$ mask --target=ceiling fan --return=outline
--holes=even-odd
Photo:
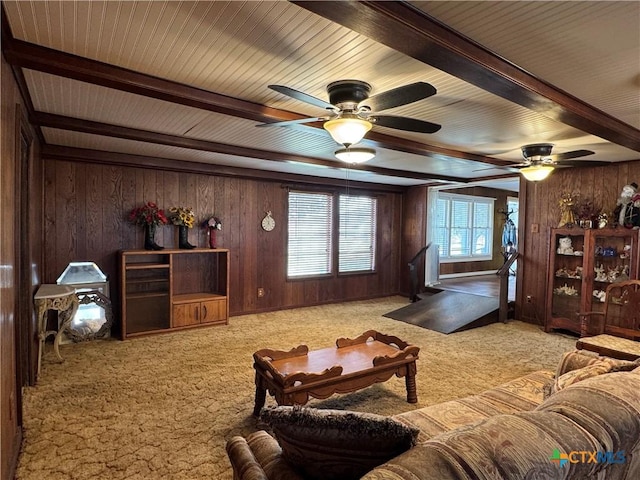
[[[437,91],[433,86],[425,82],[418,82],[395,88],[370,97],[371,85],[361,80],[340,80],[330,83],[327,87],[329,102],[286,86],[278,85],[268,85],[270,89],[293,98],[328,110],[327,116],[259,124],[258,127],[273,126],[286,126],[323,121],[323,128],[329,132],[333,139],[345,147],[335,152],[337,157],[346,161],[354,162],[356,158],[367,157],[363,162],[375,156],[375,150],[367,148],[350,148],[361,140],[374,124],[395,129],[423,133],[433,133],[439,131],[442,126],[434,123],[407,117],[388,115],[379,115],[377,112],[412,103],[433,96]]]
[[[524,177],[528,180],[533,181],[537,181],[544,180],[555,168],[559,168],[575,166],[598,166],[610,163],[605,161],[575,160],[575,159],[595,154],[595,152],[588,150],[578,150],[566,152],[558,154],[550,154],[554,145],[550,143],[539,143],[521,146],[522,155],[525,161],[518,164],[506,165],[499,168],[519,168]]]

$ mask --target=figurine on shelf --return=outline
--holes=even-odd
[[[628,266],[623,266],[621,265],[610,269],[607,273],[607,281],[610,283],[614,283],[629,280],[628,273]]]
[[[574,208],[578,194],[572,193],[564,193],[559,201],[559,205],[561,214],[561,218],[558,227],[573,227],[576,223]]]
[[[577,296],[578,294],[577,290],[573,287],[569,287],[566,283],[563,286],[555,288],[554,291],[555,294],[567,296]]]
[[[616,226],[622,226],[626,228],[640,228],[640,198],[637,194],[638,185],[634,182],[624,186],[617,201],[617,204],[613,213],[613,220]],[[635,197],[637,201],[633,201]]]
[[[604,282],[608,281],[607,280],[607,275],[605,272],[604,266],[601,264],[594,268],[595,277],[595,281]]]
[[[578,279],[582,278],[583,267],[581,266],[577,266],[575,270],[576,271],[570,272],[572,277],[574,278],[578,278]]]
[[[595,297],[597,299],[602,303],[604,303],[606,298],[606,294],[604,290],[593,290],[593,297]]]
[[[621,260],[622,259],[625,259],[629,257],[631,252],[631,245],[625,245],[623,251],[620,255]]]
[[[559,239],[559,246],[557,250],[557,253],[563,255],[573,255],[574,253],[573,247],[572,245],[572,241],[570,237],[563,237]]]
[[[598,215],[597,220],[597,227],[600,229],[606,228],[608,226],[609,220],[609,215],[606,213],[602,212]]]

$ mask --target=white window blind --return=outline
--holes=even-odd
[[[333,205],[331,194],[290,191],[288,199],[289,208],[288,223],[288,262],[287,273],[288,277],[298,277],[314,275],[322,275],[331,273],[332,266],[331,262]]]
[[[436,218],[433,237],[434,241],[439,247],[439,253],[441,261],[458,261],[491,259],[493,254],[493,221],[494,199],[490,198],[451,194],[439,192],[436,202]]]
[[[339,200],[339,273],[367,271],[373,271],[375,267],[376,238],[377,202],[375,198],[364,196],[340,195]]]

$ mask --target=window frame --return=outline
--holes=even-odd
[[[335,212],[333,194],[329,192],[313,191],[297,190],[289,190],[287,194],[287,214],[286,223],[287,227],[286,234],[286,260],[284,263],[285,273],[285,277],[288,281],[295,280],[304,280],[312,278],[326,278],[334,276],[335,260],[333,253],[334,247],[334,241],[333,226],[335,222]],[[330,266],[328,272],[320,272],[296,275],[290,275],[290,261],[291,239],[291,194],[312,195],[324,196],[329,198],[329,207],[331,211],[328,217],[329,223],[329,252],[326,260]]]
[[[338,206],[335,210],[338,216],[337,223],[337,248],[335,248],[337,272],[339,276],[376,273],[378,258],[378,229],[377,227],[379,223],[378,218],[378,199],[375,195],[344,193],[340,193],[333,197]],[[371,262],[371,268],[356,270],[341,270],[340,254],[342,249],[341,220],[342,215],[341,204],[341,199],[345,197],[357,198],[362,197],[371,200],[372,207],[370,228],[373,230],[370,238],[372,251],[370,255],[368,255]]]
[[[437,236],[436,232],[444,228],[448,233],[448,252],[442,252],[443,246],[439,244],[439,259],[440,263],[456,263],[474,261],[488,261],[493,260],[494,250],[493,241],[495,233],[495,226],[494,222],[495,212],[495,198],[479,196],[451,193],[444,191],[438,191],[436,197],[436,204],[434,210],[436,216],[439,212],[438,202],[442,200],[447,201],[447,218],[445,222],[445,227],[435,226],[433,235],[434,241]],[[469,229],[469,255],[461,255],[451,256],[452,235],[452,231],[455,227],[452,226],[452,205],[454,201],[463,202],[468,204],[468,227],[458,227]],[[476,254],[473,251],[473,240],[475,233],[478,229],[487,229],[487,246],[486,253]],[[476,204],[486,205],[488,212],[488,227],[478,227],[475,222],[475,210]]]
[[[286,245],[286,255],[284,265],[286,281],[295,281],[312,279],[335,278],[347,276],[375,274],[379,263],[379,212],[377,195],[364,192],[342,192],[310,189],[292,188],[287,192]],[[322,195],[330,197],[331,201],[332,214],[330,228],[331,229],[329,258],[331,266],[329,273],[313,273],[306,275],[289,275],[289,268],[290,238],[291,205],[290,201],[292,193],[315,195]],[[373,247],[373,252],[371,256],[372,269],[340,271],[340,200],[342,196],[357,197],[367,197],[373,200],[374,208],[372,224],[374,230],[372,239]]]

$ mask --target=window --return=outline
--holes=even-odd
[[[376,216],[377,201],[374,197],[341,195],[339,201],[340,226],[339,231],[339,259],[338,264],[340,273],[360,271],[371,271],[375,270]]]
[[[289,191],[289,200],[287,277],[294,278],[334,274],[336,260],[338,273],[369,272],[375,270],[377,210],[377,199],[368,196],[336,195],[324,193]],[[338,228],[334,227],[334,208],[337,208],[337,218]]]
[[[290,191],[289,196],[288,239],[288,266],[287,273],[288,277],[296,277],[331,274],[332,270],[332,240],[333,200],[331,194],[298,192]]]
[[[446,262],[472,260],[487,260],[492,259],[494,198],[478,197],[438,192],[436,202],[436,219],[433,240],[439,247],[440,260]]]

